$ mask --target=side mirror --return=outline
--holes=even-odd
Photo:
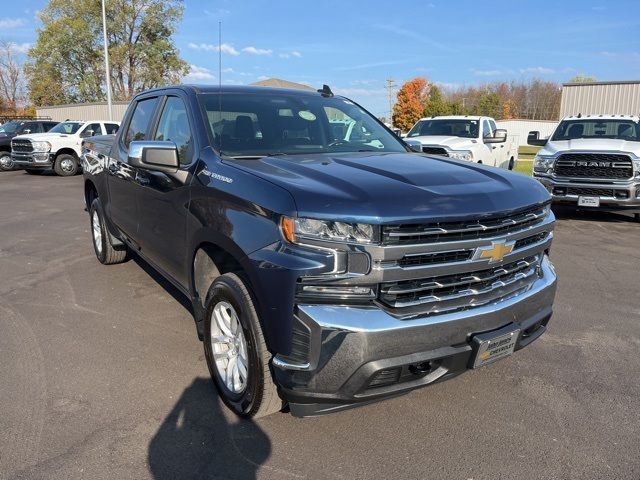
[[[540,139],[540,132],[538,131],[530,131],[527,138],[527,142],[529,145],[536,146],[544,146],[548,143],[548,139]]]
[[[169,173],[175,173],[179,166],[179,160],[177,147],[175,143],[170,141],[131,141],[128,153],[128,162],[130,166]]]
[[[422,153],[422,145],[421,141],[408,139],[409,140],[405,140],[405,142],[410,149],[415,152]]]
[[[28,129],[24,129],[22,133],[25,134],[29,134],[31,133],[31,129],[30,129],[26,128]]]
[[[503,129],[496,129],[493,136],[491,137],[484,138],[484,143],[503,143],[506,141],[507,135],[507,131]]]
[[[95,134],[94,130],[90,129],[85,129],[80,135],[81,138],[86,138],[91,137]]]

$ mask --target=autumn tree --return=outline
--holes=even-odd
[[[399,90],[397,96],[397,100],[393,108],[393,112],[392,117],[394,126],[404,131],[408,131],[422,116],[428,96],[429,88],[427,80],[422,77],[418,77],[404,83]]]
[[[30,95],[33,102],[38,105],[81,102],[102,101],[106,98],[106,86],[104,70],[101,5],[100,0],[51,0],[39,15],[42,25],[38,32],[37,42],[29,52],[28,73]],[[180,58],[172,37],[182,17],[184,7],[183,0],[106,0],[107,34],[109,47],[110,75],[114,100],[127,100],[140,91],[165,84],[177,83],[189,70],[188,64]]]
[[[569,80],[570,83],[588,83],[597,81],[596,77],[588,75],[580,74],[578,74]]]

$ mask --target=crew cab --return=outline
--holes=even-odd
[[[578,115],[564,118],[558,125],[551,137],[547,139],[541,138],[538,131],[529,132],[528,141],[530,145],[541,146],[534,160],[533,175],[551,192],[554,203],[564,204],[586,209],[598,209],[610,211],[626,211],[634,214],[636,220],[640,220],[640,120],[639,116],[617,115]]]
[[[0,126],[0,171],[7,171],[13,169],[13,163],[11,159],[11,139],[18,135],[33,133],[42,133],[47,132],[59,122],[47,120],[23,120],[12,120]]]
[[[11,158],[14,165],[23,169],[29,174],[36,175],[51,169],[59,176],[72,176],[78,173],[80,167],[81,143],[83,139],[96,135],[113,135],[118,130],[119,122],[89,121],[72,121],[68,120],[58,124],[46,133],[32,133],[14,137],[11,142]]]
[[[504,129],[498,129],[493,118],[480,116],[437,116],[428,118],[421,118],[409,131],[406,138],[420,141],[422,145],[422,151],[429,154],[445,156],[462,160],[513,170],[517,161],[517,145]]]
[[[361,106],[324,88],[316,92],[259,87],[174,86],[147,91],[133,98],[116,137],[91,137],[84,141],[83,167],[85,200],[96,258],[103,264],[116,264],[135,254],[145,260],[189,299],[212,379],[226,405],[239,415],[259,417],[288,407],[296,417],[328,413],[404,393],[497,361],[530,344],[544,332],[551,316],[557,281],[549,256],[555,221],[548,192],[537,182],[524,176],[450,158],[416,153]],[[337,116],[359,125],[358,133],[345,140],[343,129],[336,133],[329,119]]]

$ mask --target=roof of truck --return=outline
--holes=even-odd
[[[637,115],[613,114],[578,114],[576,115],[567,116],[561,119],[564,120],[590,119],[599,120],[620,120],[622,119],[631,120],[635,122],[640,122],[640,117]]]
[[[221,86],[215,85],[182,84],[184,85],[167,86],[141,92],[145,94],[156,91],[161,91],[173,89],[189,90],[196,94],[207,93],[234,93],[257,94],[268,92],[293,95],[314,96],[321,95],[315,90],[307,90],[288,88],[271,87],[267,86],[237,85],[223,85]]]
[[[442,116],[424,117],[419,120],[430,120],[434,119],[443,120],[474,120],[478,121],[483,118],[489,118],[491,117],[486,117],[474,115],[450,115],[446,116]]]

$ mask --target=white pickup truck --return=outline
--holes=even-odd
[[[633,213],[636,219],[640,221],[640,120],[639,116],[619,115],[580,115],[563,118],[549,139],[540,138],[539,132],[535,131],[529,133],[528,144],[543,147],[537,154],[534,160],[534,177],[542,183],[552,195],[554,203],[561,203],[575,206],[579,208],[624,211]]]
[[[437,116],[429,118],[422,118],[414,125],[406,136],[407,140],[421,141],[423,153],[446,156],[453,158],[499,167],[511,170],[515,167],[517,160],[517,146],[513,140],[507,136],[507,130],[498,129],[493,118],[480,116]]]
[[[104,135],[115,134],[119,127],[119,122],[93,121],[64,121],[52,128],[49,132],[20,135],[13,138],[11,142],[11,159],[16,168],[23,168],[27,173],[36,175],[52,168],[59,176],[71,176],[77,174],[80,168],[81,144],[83,139],[96,135]]]

